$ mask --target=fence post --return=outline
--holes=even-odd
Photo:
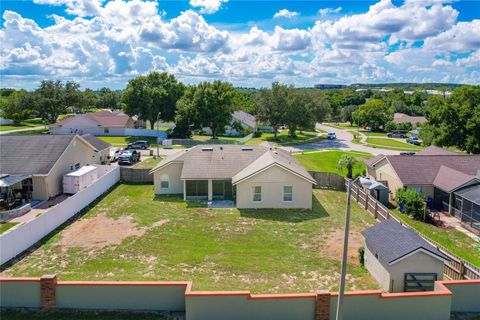
[[[56,308],[56,295],[57,279],[57,275],[45,275],[40,278],[41,301],[41,305],[43,310],[47,311]]]
[[[330,292],[326,291],[317,291],[316,298],[316,309],[315,320],[329,320],[330,318],[330,304],[331,296]]]
[[[366,193],[365,200],[365,210],[368,211],[368,203],[369,195],[370,194]]]
[[[375,201],[375,205],[374,214],[375,219],[379,218],[378,217],[378,201]]]
[[[459,274],[459,279],[462,280],[466,278],[464,276],[465,272],[465,266],[463,260],[460,261]]]

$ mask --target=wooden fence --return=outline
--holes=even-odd
[[[149,173],[151,169],[138,169],[134,168],[120,167],[120,178],[123,182],[132,183],[138,183],[153,184],[153,175],[150,175]]]
[[[317,184],[316,187],[319,188],[327,188],[344,191],[346,190],[345,183],[345,178],[342,176],[335,173],[309,171],[310,175],[313,177]]]
[[[480,279],[480,268],[479,268],[455,255],[441,245],[419,233],[414,229],[407,225],[386,207],[372,196],[363,190],[356,184],[352,184],[351,197],[361,206],[366,210],[374,215],[375,218],[381,221],[386,220],[392,220],[406,227],[411,229],[449,258],[450,261],[444,265],[444,275],[450,279],[455,280],[459,280],[463,279],[472,280]]]

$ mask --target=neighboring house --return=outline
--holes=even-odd
[[[379,155],[373,158],[365,160],[367,177],[387,185],[393,197],[398,188],[409,187],[431,199],[432,204],[435,209],[445,211],[455,216],[475,229],[480,230],[480,155],[464,155],[432,146],[414,155]],[[462,202],[462,194],[467,194],[473,204]],[[465,193],[466,188],[471,191]]]
[[[135,121],[127,115],[117,113],[107,110],[101,110],[103,111],[82,114],[65,118],[50,126],[50,132],[53,134],[77,134],[84,135],[82,134],[101,135],[124,136],[127,129],[131,129],[135,128]]]
[[[422,124],[427,122],[426,118],[422,116],[410,116],[406,114],[400,113],[396,113],[395,112],[393,121],[395,124],[410,123],[411,123],[414,128],[418,125],[416,124]]]
[[[110,150],[111,146],[110,144],[90,134],[86,134],[82,135],[82,139],[83,138],[98,150],[98,151],[95,155],[96,163],[105,164],[109,163]]]
[[[238,208],[312,208],[312,186],[317,183],[304,168],[286,151],[261,145],[250,146],[232,145],[200,145],[190,149],[182,150],[161,161],[151,172],[154,176],[154,188],[156,194],[183,194],[184,200],[233,200]]]
[[[67,173],[89,164],[100,164],[99,158],[97,154],[99,150],[85,139],[77,135],[2,135],[0,139],[0,173],[4,175],[17,176],[24,176],[24,180],[31,179],[28,184],[33,187],[31,198],[34,200],[46,200],[63,193],[63,175]]]
[[[12,120],[0,117],[0,125],[9,125],[13,123],[13,121]]]
[[[226,126],[223,134],[227,136],[237,136],[244,135],[245,131],[249,131],[253,133],[257,131],[257,124],[255,116],[252,115],[244,111],[236,111],[232,113],[232,119],[231,124]],[[202,128],[202,132],[207,135],[211,135],[212,133],[210,128],[204,127],[206,128]],[[236,124],[240,125],[242,129],[239,131]]]
[[[365,267],[380,285],[382,289],[389,292],[433,291],[435,280],[442,280],[443,274],[444,263],[448,262],[448,258],[434,247],[421,238],[416,232],[390,220],[386,220],[363,231],[362,232],[366,243],[365,248],[364,259]]]

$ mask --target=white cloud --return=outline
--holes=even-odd
[[[66,13],[73,15],[85,17],[83,16],[94,16],[98,14],[103,0],[33,0],[34,3],[41,4],[46,4],[58,6],[62,5],[66,5]]]
[[[280,10],[274,14],[273,18],[277,19],[278,18],[289,18],[287,19],[293,18],[300,15],[299,14],[299,13],[294,11],[290,11],[286,9],[282,9]]]
[[[342,7],[339,7],[335,8],[324,8],[319,10],[318,13],[321,17],[327,16],[327,15],[339,13],[342,9]]]
[[[201,13],[211,14],[217,12],[221,7],[222,3],[225,3],[229,1],[227,0],[190,0],[190,5],[194,7],[199,7]]]

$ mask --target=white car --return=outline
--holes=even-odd
[[[336,134],[333,132],[328,132],[327,134],[327,138],[332,140],[336,139]]]
[[[118,157],[121,153],[123,149],[124,148],[110,148],[110,154],[109,152],[110,161],[112,162],[116,162],[118,159]]]

